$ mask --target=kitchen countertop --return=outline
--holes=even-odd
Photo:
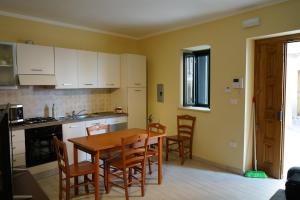
[[[97,115],[93,114],[93,116],[91,116],[81,119],[71,118],[67,117],[65,118],[61,118],[56,121],[51,121],[49,122],[32,124],[20,125],[12,126],[12,130],[19,130],[35,128],[43,127],[48,126],[64,124],[73,123],[75,122],[88,121],[106,118],[112,118],[124,116],[127,116],[127,113],[123,113],[105,112],[100,112],[102,113],[97,113]]]

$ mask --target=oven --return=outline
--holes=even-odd
[[[25,129],[25,135],[26,157],[26,167],[30,167],[50,162],[57,160],[55,148],[53,141],[53,137],[55,136],[60,140],[62,140],[62,125],[50,125],[52,126],[39,127],[37,128]]]

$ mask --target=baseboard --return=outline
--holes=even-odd
[[[215,167],[232,173],[240,175],[243,175],[244,173],[242,169],[240,169],[233,167],[225,165],[211,161],[205,159],[197,156],[193,156],[193,159],[197,161],[200,161],[201,162]]]

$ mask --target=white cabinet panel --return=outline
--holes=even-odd
[[[98,76],[97,69],[97,61],[98,57],[96,52],[86,51],[78,50],[78,74],[79,88],[97,88],[97,74]]]
[[[146,117],[147,119],[146,112],[146,88],[128,88],[128,128],[141,128],[145,129],[146,127]]]
[[[25,158],[25,131],[23,130],[16,130],[12,131],[12,146],[13,162],[13,166],[15,167],[20,166],[24,166],[26,165]]]
[[[54,74],[54,51],[53,47],[44,46],[27,44],[23,44],[19,43],[18,45],[17,43],[17,56],[18,74]]]
[[[57,48],[55,48],[55,66],[56,86],[57,89],[73,88],[77,88],[78,86],[78,68],[77,55],[77,51],[73,49]]]
[[[66,144],[68,153],[69,163],[72,164],[73,164],[73,143],[69,142],[68,139],[70,138],[74,138],[79,137],[86,136],[85,131],[85,122],[77,122],[75,123],[63,124],[63,140]],[[79,150],[78,151],[78,162],[86,160],[86,153]]]
[[[127,54],[125,54],[125,65],[127,65],[127,74],[128,78],[127,85],[129,87],[146,87],[146,57],[141,55]]]
[[[99,53],[98,56],[98,86],[101,88],[119,88],[120,86],[120,55],[114,54],[103,53]]]

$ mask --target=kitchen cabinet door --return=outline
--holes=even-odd
[[[103,88],[119,88],[120,86],[120,55],[114,54],[103,53],[99,53],[98,56],[98,87]]]
[[[77,51],[73,49],[57,48],[55,48],[55,69],[56,83],[56,87],[57,89],[78,88],[78,68],[77,55]]]
[[[125,59],[122,60],[126,63],[124,63],[127,67],[127,86],[130,87],[146,87],[146,57],[141,55],[127,54],[125,54]]]
[[[26,165],[25,150],[25,131],[23,130],[16,130],[12,131],[12,146],[13,162],[13,166],[15,167],[20,166],[24,166]]]
[[[86,51],[78,50],[78,74],[79,88],[97,88],[97,74],[98,76],[97,69],[97,62],[98,56],[96,52]]]
[[[128,88],[128,128],[141,128],[145,129],[146,127],[146,118],[147,120],[146,111],[146,88]]]
[[[79,137],[86,136],[85,131],[85,122],[77,122],[75,123],[63,124],[63,140],[66,144],[68,153],[69,164],[73,164],[73,143],[69,142],[68,139],[70,138],[74,138]],[[79,150],[78,151],[78,162],[86,160],[86,153]]]
[[[18,43],[17,46],[17,58],[18,74],[54,74],[54,51],[53,47],[44,46],[28,44],[24,44]]]

